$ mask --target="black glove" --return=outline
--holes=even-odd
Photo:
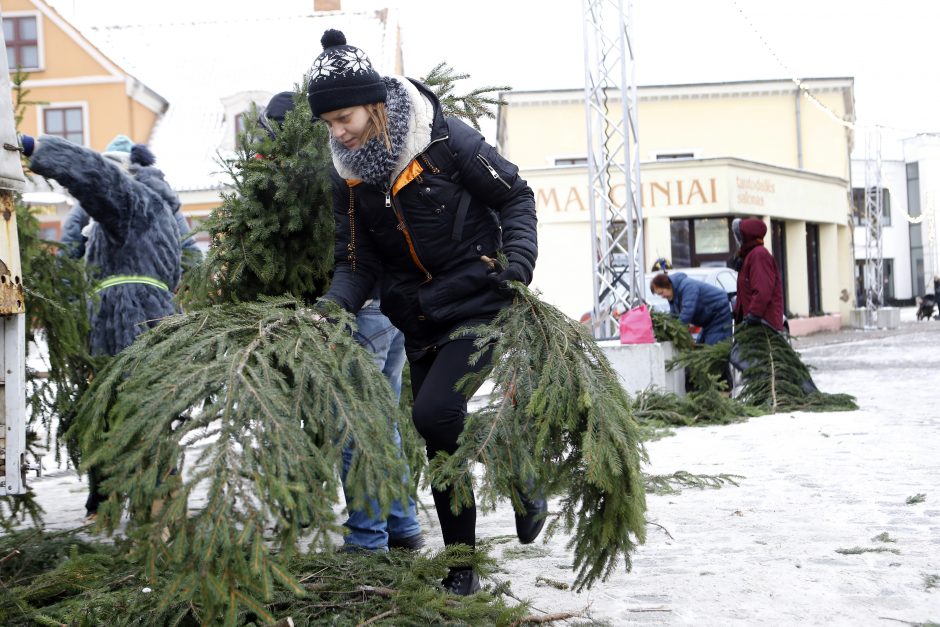
[[[507,268],[499,272],[493,271],[489,275],[490,280],[499,292],[512,293],[512,288],[508,282],[513,281],[526,282],[526,277],[523,268],[516,264],[510,263]]]

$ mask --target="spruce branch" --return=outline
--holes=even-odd
[[[520,495],[538,490],[561,495],[559,516],[549,523],[547,536],[561,528],[573,535],[569,546],[574,549],[575,587],[581,590],[608,576],[621,558],[629,570],[631,552],[645,540],[645,494],[639,465],[647,460],[629,400],[604,354],[583,326],[576,323],[520,283],[512,283],[516,300],[489,324],[468,331],[477,338],[475,360],[492,350],[492,368],[466,377],[457,385],[471,391],[489,376],[494,386],[488,405],[468,415],[458,450],[451,456],[438,455],[429,465],[432,485],[455,485],[455,509],[469,504],[469,492],[458,488],[474,480],[469,470],[472,461],[484,464],[479,480],[478,505],[492,508],[499,496],[509,496],[517,510],[521,511]]]
[[[455,95],[455,82],[469,78],[470,74],[458,73],[444,61],[437,65],[424,77],[419,79],[434,91],[440,101],[445,115],[464,119],[476,129],[480,130],[479,119],[494,118],[493,108],[505,103],[498,92],[511,90],[509,86],[488,86],[475,88],[462,95]]]
[[[854,397],[846,394],[828,394],[816,390],[808,368],[789,344],[784,336],[762,325],[739,325],[735,332],[735,342],[740,348],[740,360],[747,365],[743,373],[744,384],[740,399],[747,404],[761,407],[772,412],[791,411],[845,411],[857,409]]]
[[[102,464],[109,501],[99,509],[99,527],[110,533],[118,527],[125,505],[133,517],[132,535],[141,541],[135,551],[151,579],[168,567],[182,574],[175,583],[178,594],[193,595],[211,616],[230,618],[238,608],[261,604],[272,596],[276,583],[303,592],[283,567],[306,525],[311,527],[315,546],[327,545],[326,531],[340,532],[331,507],[337,502],[342,447],[349,438],[369,446],[357,446],[347,480],[355,508],[367,509],[365,494],[377,499],[383,511],[408,494],[402,483],[388,478],[402,476],[406,470],[393,444],[394,396],[369,356],[350,336],[348,315],[332,322],[314,315],[294,299],[284,298],[216,307],[168,318],[115,358],[100,375],[80,403],[77,436],[89,454],[86,465]],[[213,434],[190,468],[179,471],[184,443],[210,430]],[[207,499],[194,514],[187,507],[197,488]]]

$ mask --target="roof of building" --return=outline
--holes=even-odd
[[[246,109],[249,101],[263,105],[270,96],[300,84],[315,57],[321,52],[320,37],[325,29],[336,28],[356,36],[349,41],[367,52],[380,73],[393,73],[400,65],[397,14],[391,10],[360,12],[325,12],[248,14],[240,12],[175,21],[159,21],[159,16],[129,24],[98,24],[80,26],[82,33],[97,47],[169,101],[169,108],[157,123],[149,143],[157,158],[157,162],[176,191],[218,190],[230,182],[219,163],[219,157],[230,155],[234,141],[234,115]]]

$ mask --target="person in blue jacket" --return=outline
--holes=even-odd
[[[718,287],[690,278],[682,272],[657,274],[651,281],[650,290],[670,302],[670,312],[685,324],[699,326],[702,330],[696,342],[709,345],[731,338],[732,334],[732,314],[727,293]]]

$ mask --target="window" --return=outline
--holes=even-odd
[[[243,112],[235,115],[234,121],[235,133],[235,139],[237,143],[238,137],[245,133],[246,127],[246,117],[248,114],[247,112]]]
[[[909,223],[910,252],[911,262],[913,296],[923,295],[926,283],[922,226],[922,222]],[[908,212],[910,216],[917,217],[921,215],[919,172],[919,166],[917,162],[906,164],[906,173]]]
[[[863,226],[866,224],[865,219],[865,188],[853,188],[852,193],[854,222],[856,226]],[[890,211],[890,190],[886,188],[881,188],[882,202],[882,215],[881,226],[891,226]],[[869,189],[869,197],[871,202],[876,202],[876,188]]]
[[[672,263],[673,267],[696,267],[701,266],[720,267],[725,265],[730,257],[733,238],[730,228],[730,220],[726,217],[711,217],[707,218],[675,219],[670,221]]]
[[[864,259],[856,259],[856,269],[855,274],[857,307],[865,307],[867,303],[867,295],[868,277],[865,272],[866,262]],[[885,303],[880,303],[876,302],[876,305],[882,305],[895,300],[894,281],[893,259],[885,258],[882,263],[883,298]]]
[[[656,161],[663,160],[671,160],[694,159],[694,153],[690,152],[682,152],[680,153],[657,153],[655,157]]]
[[[587,165],[588,163],[587,157],[559,157],[554,159],[554,166],[580,166]]]
[[[45,134],[61,137],[76,144],[84,145],[83,107],[63,107],[61,108],[47,108],[43,110],[43,130]]]
[[[3,31],[6,47],[8,69],[14,72],[17,68],[28,69],[39,69],[39,52],[37,18],[33,16],[23,16],[19,17],[3,17]]]

